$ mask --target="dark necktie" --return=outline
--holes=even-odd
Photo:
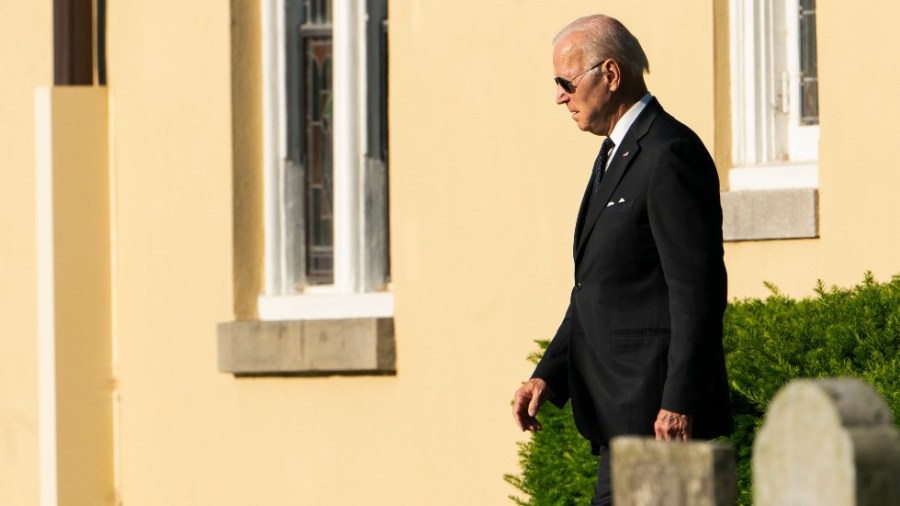
[[[597,194],[600,183],[603,176],[610,153],[614,145],[614,143],[608,136],[603,142],[594,163],[592,175],[593,182],[592,189],[589,201],[589,210]]]

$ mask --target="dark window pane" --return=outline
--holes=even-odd
[[[306,155],[306,249],[307,253],[306,280],[309,284],[333,284],[333,190],[332,147],[333,133],[331,72],[332,42],[330,34],[303,37],[305,65],[305,100],[307,113],[304,124],[307,150]],[[317,8],[322,9],[321,2]]]
[[[368,282],[370,286],[380,288],[390,280],[389,235],[389,221],[386,216],[389,205],[389,187],[387,183],[389,170],[387,101],[388,93],[387,68],[388,48],[387,0],[366,0],[367,12],[366,39],[367,57],[367,124],[366,203],[367,229],[365,234],[369,256],[368,271],[371,278]]]
[[[800,91],[801,101],[800,106],[801,124],[808,125],[819,124],[818,98],[817,65],[816,20],[816,13],[815,0],[800,0],[799,6],[800,46],[800,55],[801,87]]]
[[[286,271],[297,292],[302,292],[305,286],[334,283],[334,225],[333,112],[333,69],[332,0],[287,0],[286,5],[286,110],[287,157],[284,175],[285,193],[284,198]],[[364,217],[353,226],[360,226],[366,248],[356,265],[350,274],[367,290],[382,290],[389,279],[387,212],[388,204],[387,169],[388,165],[387,126],[387,0],[364,0],[366,8],[365,26],[366,78],[363,90],[366,94],[365,155],[357,170],[364,188],[363,207]]]

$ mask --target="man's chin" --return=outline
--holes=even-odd
[[[576,121],[577,127],[582,131],[594,134],[600,136],[605,136],[607,135],[604,130],[597,125],[586,121]]]
[[[595,134],[596,135],[603,135],[598,133],[597,133],[596,129],[591,127],[593,126],[587,123],[578,122],[577,127],[582,131]]]

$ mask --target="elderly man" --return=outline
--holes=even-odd
[[[593,504],[611,504],[608,440],[618,435],[655,435],[657,439],[686,441],[691,438],[709,438],[729,433],[732,428],[722,341],[722,317],[726,302],[726,275],[723,261],[722,224],[718,177],[712,159],[695,133],[665,112],[643,82],[649,62],[637,39],[616,19],[599,15],[578,19],[563,29],[554,40],[553,60],[557,103],[565,106],[580,130],[605,137],[594,164],[576,221],[574,248],[574,283],[566,315],[533,375],[514,395],[513,415],[520,429],[534,431],[542,429],[535,416],[545,399],[561,407],[571,398],[576,426],[601,458]]]

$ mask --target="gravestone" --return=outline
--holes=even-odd
[[[638,437],[619,437],[612,440],[611,451],[613,501],[616,506],[733,506],[735,501],[735,455],[732,447],[708,442],[670,442]]]
[[[763,426],[754,441],[753,471],[755,504],[770,506],[792,505],[839,506],[871,506],[900,505],[900,436],[894,424],[891,410],[873,388],[858,379],[843,378],[815,380],[794,380],[781,390],[770,403]]]

